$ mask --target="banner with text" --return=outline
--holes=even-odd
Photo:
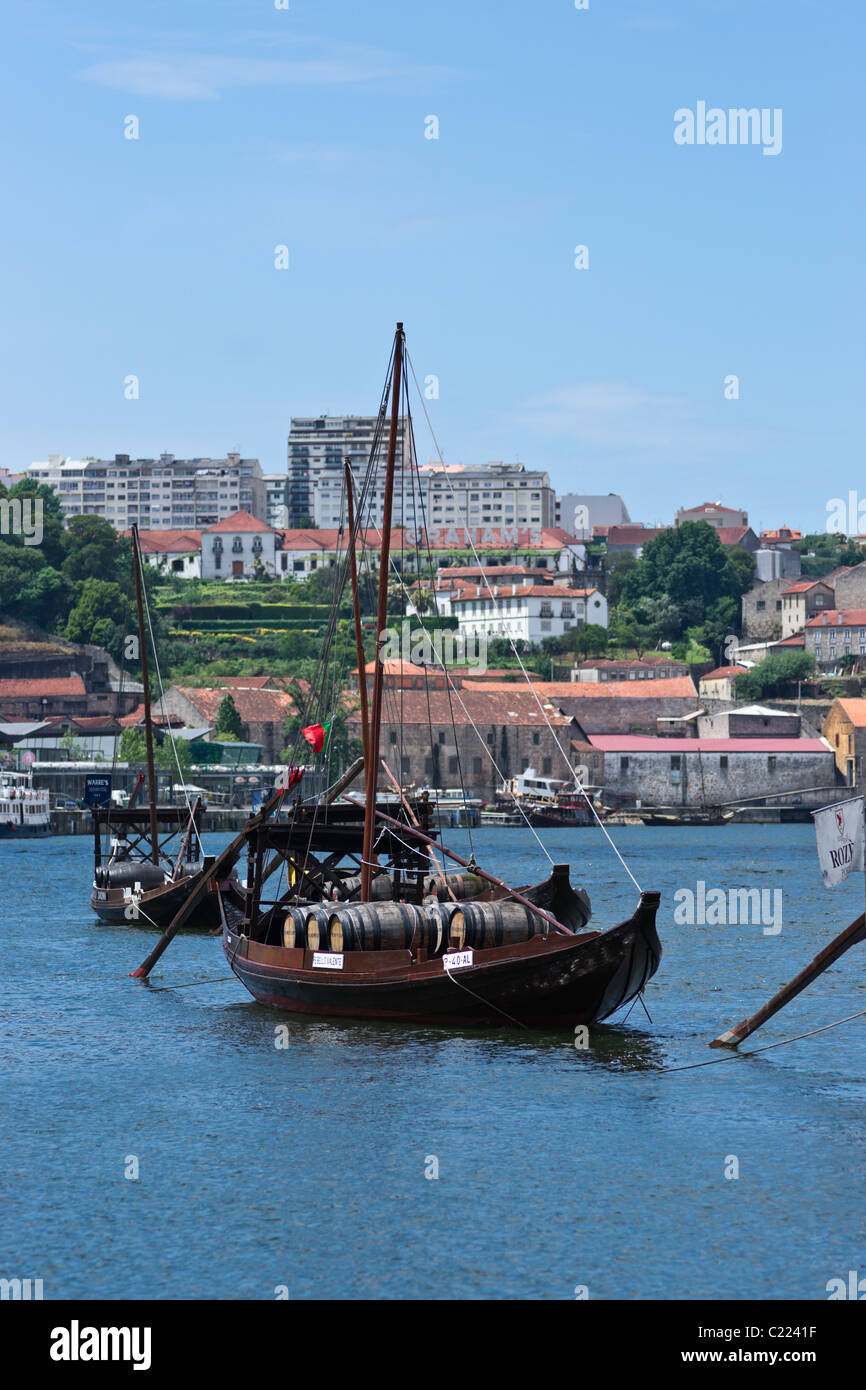
[[[834,886],[841,882],[853,871],[864,871],[864,801],[861,796],[822,809],[813,813],[816,831],[819,862],[825,886]]]

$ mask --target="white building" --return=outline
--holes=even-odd
[[[464,525],[472,527],[490,526],[551,527],[555,521],[555,496],[547,473],[540,470],[529,470],[521,463],[492,462],[476,467],[459,464],[450,465],[434,462],[419,467],[419,476],[427,485],[427,514],[429,527]]]
[[[450,593],[450,613],[457,617],[461,636],[478,636],[487,638],[508,637],[536,644],[551,636],[557,636],[588,623],[608,627],[607,601],[596,588],[574,589],[559,585],[522,585],[516,584],[489,587],[480,584]]]
[[[260,462],[231,452],[223,459],[199,458],[181,460],[166,452],[157,459],[132,459],[126,454],[115,455],[113,460],[86,459],[75,460],[52,454],[46,462],[34,462],[26,471],[26,476],[53,487],[60,495],[65,517],[84,514],[104,516],[118,531],[126,531],[134,521],[143,528],[162,529],[204,528],[241,509],[261,518],[265,515],[265,492]]]
[[[311,524],[320,529],[337,528],[345,511],[343,497],[345,459],[350,459],[358,493],[362,489],[372,451],[379,419],[372,416],[360,417],[323,415],[318,417],[295,417],[291,419],[288,449],[286,505],[288,526],[297,529]],[[421,519],[421,504],[416,484],[413,498],[414,469],[409,466],[411,448],[407,420],[401,419],[397,440],[395,485],[392,518],[397,525],[405,518],[408,525]],[[363,516],[365,524],[381,525],[382,516],[389,421],[387,417],[380,432],[376,452],[376,479],[365,502]],[[407,470],[404,476],[404,456],[407,463]],[[360,504],[356,497],[356,513]]]
[[[288,474],[267,474],[262,477],[265,491],[265,520],[276,529],[289,527],[288,488]]]
[[[260,520],[241,510],[202,531],[201,570],[203,579],[251,579],[259,569],[258,560],[269,576],[277,576],[275,557],[278,535],[276,531]]]
[[[164,573],[191,579],[201,577],[201,561],[202,539],[201,532],[197,530],[180,531],[170,530],[139,530],[139,541],[142,557],[148,564]]]

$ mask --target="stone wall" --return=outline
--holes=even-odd
[[[781,804],[818,806],[826,803],[828,791],[835,789],[837,782],[834,754],[829,749],[824,752],[799,752],[768,754],[764,752],[730,752],[726,754],[687,752],[676,754],[648,751],[631,753],[605,752],[604,771],[605,789],[617,795],[640,799],[643,805],[700,807],[704,805],[718,805],[750,797],[766,796],[772,799],[774,793],[817,787],[826,790],[785,798]],[[672,765],[672,758],[678,758],[680,763]],[[722,761],[727,758],[727,770]]]

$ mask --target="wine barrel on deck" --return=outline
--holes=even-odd
[[[143,892],[161,886],[165,882],[164,870],[159,866],[147,861],[121,861],[96,870],[94,879],[96,887],[107,888],[134,888],[137,882]]]
[[[306,937],[305,929],[307,914],[307,908],[292,907],[287,910],[283,925],[282,936],[283,946],[287,948],[304,948]]]
[[[383,902],[341,906],[332,910],[330,922],[330,948],[336,952],[366,950],[423,948],[434,955],[445,943],[447,928],[456,910],[445,905],[431,904],[422,908],[412,904]]]
[[[429,876],[424,881],[424,894],[435,894],[440,901],[452,901],[451,892],[459,902],[481,896],[489,886],[479,875],[471,872]]]
[[[538,934],[548,935],[548,923],[522,904],[515,902],[500,901],[480,903],[464,903],[459,920],[452,922],[449,938],[452,947],[481,949],[501,946],[527,940]]]
[[[327,951],[329,947],[329,925],[333,910],[333,905],[310,906],[306,909],[305,924],[305,933],[306,949],[313,951]]]

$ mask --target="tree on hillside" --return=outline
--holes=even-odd
[[[224,697],[219,707],[214,734],[215,741],[219,741],[224,738],[234,741],[243,741],[244,737],[243,723],[230,691]]]
[[[91,643],[104,647],[118,660],[122,658],[123,640],[130,626],[131,610],[126,596],[118,583],[91,577],[84,580],[78,591],[78,600],[69,614],[65,629],[67,639],[80,644]]]
[[[638,565],[638,559],[629,551],[625,551],[613,558],[608,574],[607,597],[610,607],[616,606],[622,600],[624,587],[629,577]]]
[[[131,542],[118,534],[107,520],[97,515],[80,515],[69,518],[67,529],[67,554],[62,566],[63,573],[72,581],[83,581],[92,578],[119,583],[126,589],[132,581]]]
[[[806,680],[814,675],[815,661],[813,655],[803,652],[790,651],[770,654],[759,664],[738,677],[736,683],[736,699],[755,700],[784,694],[797,682]]]

